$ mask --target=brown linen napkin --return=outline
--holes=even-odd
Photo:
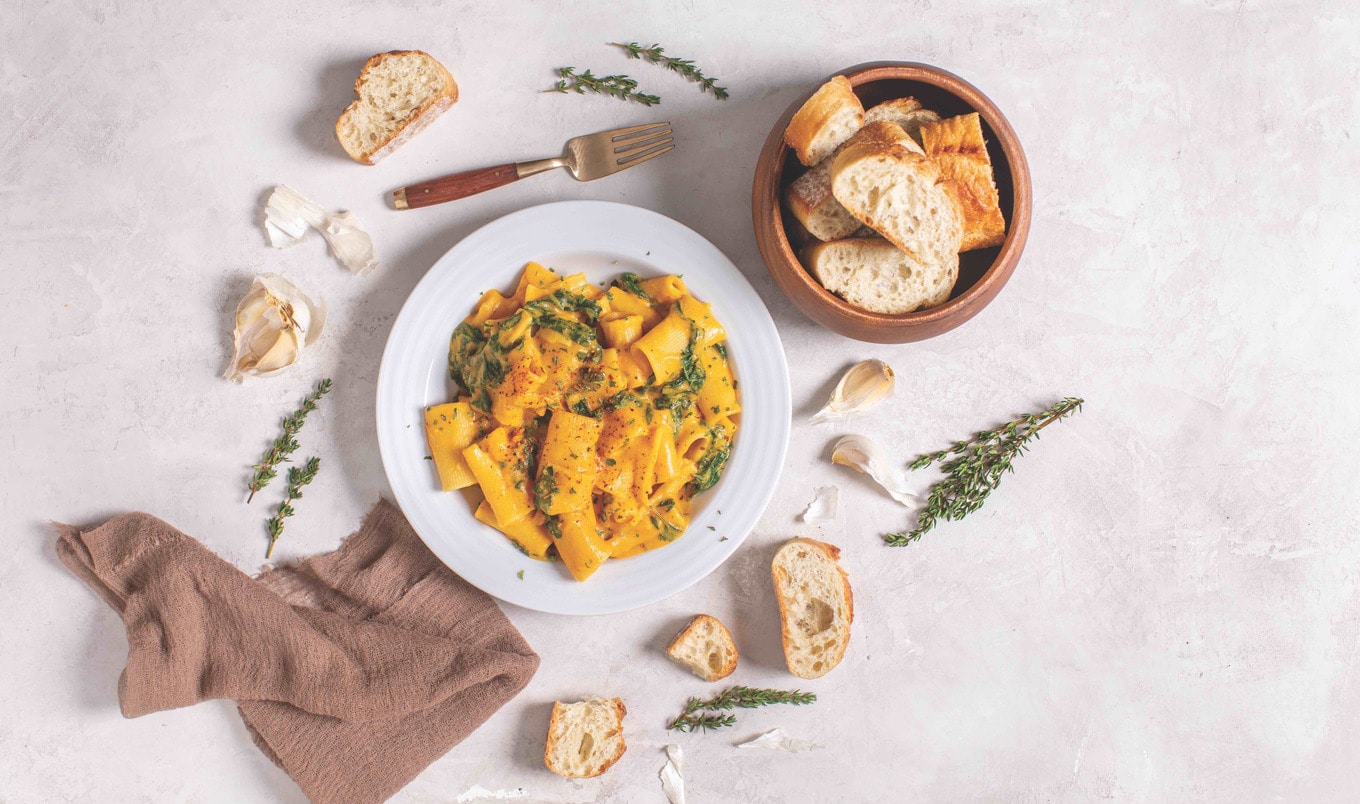
[[[540,660],[490,597],[454,575],[427,549],[395,506],[380,500],[337,551],[268,571],[253,580],[165,522],[142,512],[119,516],[88,532],[63,525],[56,549],[62,561],[120,613],[128,630],[129,658],[118,684],[123,715],[133,717],[217,698],[233,698],[257,745],[289,774],[314,802],[384,801],[469,734],[528,683]]]

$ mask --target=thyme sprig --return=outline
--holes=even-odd
[[[316,409],[318,401],[331,389],[331,380],[327,378],[319,382],[314,391],[305,398],[300,408],[282,420],[282,433],[265,453],[260,462],[252,467],[254,471],[248,484],[249,495],[246,502],[251,502],[255,493],[267,486],[269,482],[277,476],[277,465],[287,461],[291,455],[299,447],[296,437],[303,425],[308,414]]]
[[[285,518],[294,514],[292,502],[303,497],[302,488],[312,482],[319,469],[319,457],[310,457],[303,465],[290,467],[287,474],[288,484],[285,499],[280,503],[275,516],[266,521],[270,539],[266,554],[266,559],[270,558],[275,545],[282,533]]]
[[[674,719],[666,728],[688,733],[697,730],[713,730],[729,727],[735,724],[737,718],[732,714],[706,713],[695,713],[691,714],[683,714]]]
[[[668,729],[690,732],[697,729],[708,730],[732,726],[737,721],[734,714],[715,714],[736,709],[748,709],[777,704],[806,705],[816,701],[816,693],[788,690],[752,688],[745,686],[735,686],[708,700],[691,697],[680,714],[668,725]]]
[[[727,89],[717,85],[716,79],[705,75],[692,60],[668,56],[664,54],[664,49],[657,43],[645,48],[636,42],[622,43],[610,41],[609,45],[621,48],[630,59],[639,59],[661,66],[699,84],[701,92],[711,92],[717,100],[725,100],[730,97]]]
[[[1013,460],[1027,451],[1030,442],[1037,439],[1042,429],[1080,410],[1084,399],[1070,396],[1043,411],[1022,416],[994,429],[976,433],[970,438],[956,442],[947,449],[920,455],[909,465],[912,470],[922,469],[936,463],[946,476],[931,487],[925,507],[919,512],[916,527],[910,531],[885,534],[883,539],[892,546],[906,546],[934,528],[939,520],[956,521],[979,509],[1005,473],[1013,471]]]
[[[627,101],[633,101],[649,107],[661,103],[658,96],[637,92],[637,81],[626,75],[615,75],[595,76],[589,68],[578,74],[575,67],[561,67],[556,70],[559,79],[553,87],[543,92],[551,92],[584,94],[588,92],[605,95]]]

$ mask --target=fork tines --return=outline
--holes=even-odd
[[[669,122],[660,122],[618,129],[612,132],[611,141],[616,164],[631,166],[655,157],[671,150],[675,147]]]

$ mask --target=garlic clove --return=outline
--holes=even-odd
[[[892,498],[905,506],[912,507],[920,500],[908,490],[902,473],[896,469],[879,446],[867,437],[859,435],[849,435],[840,439],[833,447],[832,456],[833,463],[846,466],[868,475],[887,491]]]
[[[315,341],[324,326],[326,315],[326,307],[314,301],[287,279],[278,275],[268,274],[256,278],[245,296],[238,305],[235,316],[233,358],[224,376],[239,383],[246,376],[266,377],[283,371],[296,362],[305,346]]]
[[[285,329],[262,334],[262,337],[273,336],[274,340],[272,345],[254,354],[258,355],[251,371],[254,376],[268,376],[278,372],[293,364],[297,359],[299,351],[299,346],[296,335],[293,331]]]
[[[880,360],[870,359],[855,364],[842,376],[825,407],[812,417],[813,422],[832,421],[868,409],[890,395],[894,390],[895,376],[891,367]]]
[[[310,345],[318,339],[328,318],[328,309],[324,301],[314,301],[304,296],[308,303],[311,321],[306,330],[304,345]]]

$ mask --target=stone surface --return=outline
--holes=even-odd
[[[126,643],[114,614],[55,561],[49,518],[85,524],[134,508],[164,516],[248,572],[260,567],[264,505],[241,505],[243,475],[285,412],[320,375],[337,385],[302,437],[325,466],[278,549],[282,559],[333,548],[385,486],[371,419],[380,352],[398,306],[434,259],[474,228],[523,206],[566,198],[610,199],[657,209],[708,236],[748,274],[778,321],[792,370],[796,425],[784,479],[760,526],[734,560],[688,591],[636,614],[572,620],[509,609],[544,663],[527,692],[408,787],[398,801],[450,800],[469,788],[522,789],[535,801],[659,801],[663,744],[684,745],[691,801],[743,802],[938,799],[1337,799],[1348,796],[1359,752],[1360,506],[1355,490],[1358,278],[1357,11],[1344,3],[1029,4],[747,3],[332,3],[128,4],[16,1],[0,7],[0,447],[6,457],[0,512],[8,559],[0,564],[0,800],[301,800],[295,786],[255,750],[229,702],[124,721],[115,699]],[[765,275],[749,225],[750,170],[772,119],[822,75],[852,63],[894,58],[938,64],[975,82],[1005,110],[1028,151],[1035,187],[1034,229],[1022,265],[998,300],[971,324],[925,344],[865,347],[825,332],[792,310]],[[774,546],[793,534],[820,535],[843,546],[859,614],[846,664],[815,683],[816,706],[747,712],[730,733],[673,735],[662,726],[687,696],[711,689],[667,661],[659,648],[695,611],[711,612],[732,627],[743,655],[734,683],[787,686],[767,568]],[[901,551],[881,546],[877,533],[907,524],[909,514],[863,479],[826,463],[830,442],[851,427],[913,454],[1070,393],[1086,397],[1087,411],[1048,432],[981,512]],[[553,174],[442,208],[397,214],[384,206],[386,190],[443,172],[553,153],[567,136],[660,117],[675,121],[681,148],[643,168],[586,186]],[[375,169],[348,161],[330,130],[365,56],[393,48],[427,48],[459,81],[462,99],[448,115]],[[331,303],[330,331],[295,374],[237,387],[223,380],[231,309],[255,272],[282,271]],[[570,783],[544,771],[540,755],[551,700],[595,694],[625,698],[630,752],[605,778]],[[269,250],[258,225],[262,198],[278,182],[360,216],[385,264],[367,280],[348,276],[314,239],[286,252]],[[900,392],[878,415],[838,427],[807,424],[842,368],[871,355],[898,369]],[[539,94],[562,64],[635,74],[665,99],[657,111],[602,98]],[[602,44],[623,37],[657,40],[723,78],[733,100],[719,104],[663,70],[628,61]],[[825,747],[797,756],[732,748],[775,726]],[[819,485],[840,485],[841,519],[820,528],[795,521]]]

